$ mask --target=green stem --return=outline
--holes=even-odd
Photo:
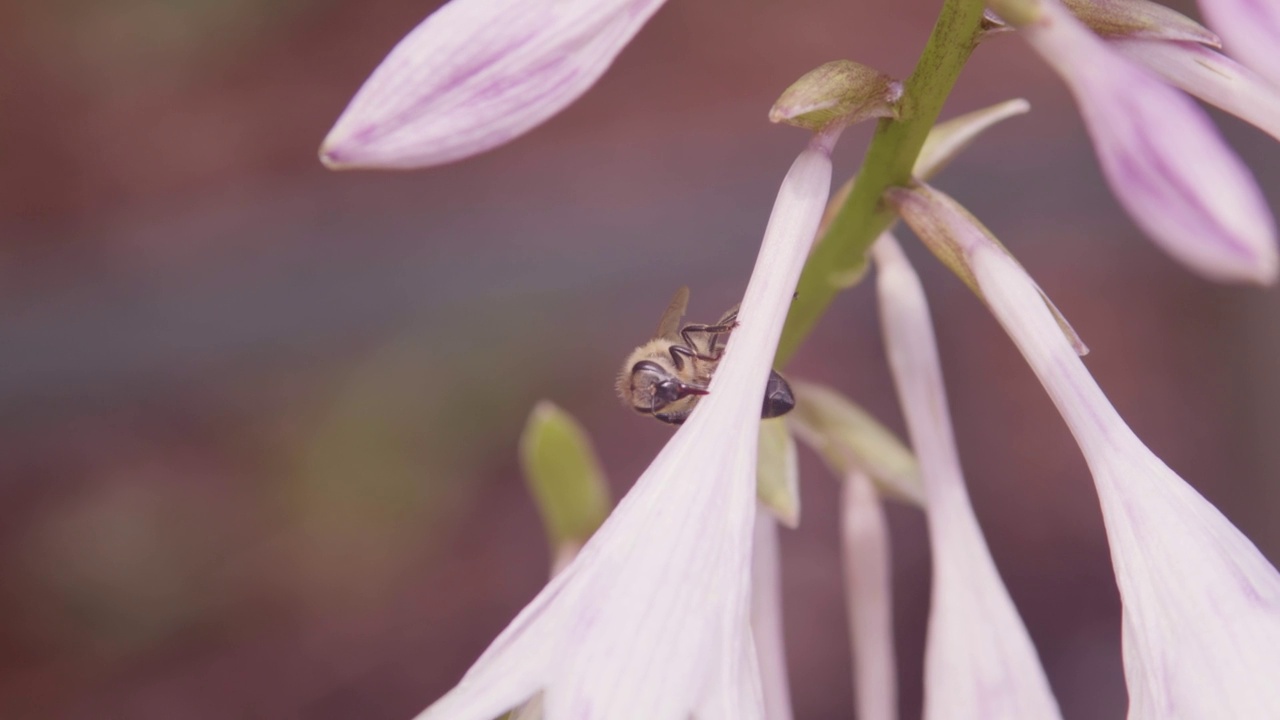
[[[894,214],[879,203],[884,189],[910,181],[914,163],[966,61],[976,45],[981,28],[984,4],[981,0],[946,0],[932,33],[912,76],[904,83],[903,120],[881,119],[851,193],[820,239],[807,262],[799,282],[797,298],[792,303],[775,360],[776,366],[785,366],[839,291],[852,285],[863,269],[871,243],[895,220]]]

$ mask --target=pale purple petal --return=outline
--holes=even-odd
[[[417,720],[467,719],[490,720],[531,698],[551,678],[552,664],[558,651],[564,623],[564,595],[574,572],[572,566],[554,578],[517,616],[490,645],[454,688],[417,716]]]
[[[882,325],[889,362],[924,483],[934,573],[925,670],[925,720],[1033,720],[1061,717],[1033,644],[998,573],[972,509],[964,483],[954,439],[932,325],[923,289],[913,269],[892,237],[886,234],[874,246]]]
[[[1128,57],[1155,72],[1171,84],[1256,126],[1276,139],[1280,139],[1280,86],[1272,85],[1250,70],[1222,54],[1197,44],[1138,40],[1114,40],[1111,44]]]
[[[721,669],[708,692],[704,694],[703,699],[692,715],[695,720],[767,720],[761,686],[761,672],[757,662],[757,652],[752,641],[752,633],[745,628],[735,636],[735,644],[729,660],[718,665]]]
[[[896,658],[893,627],[892,580],[888,527],[880,496],[870,478],[864,473],[855,471],[845,477],[841,491],[841,532],[846,604],[853,660],[856,717],[860,720],[898,720]]]
[[[762,508],[757,513],[753,550],[751,620],[752,632],[759,664],[764,706],[764,717],[768,720],[791,720],[792,716],[783,627],[780,555],[777,522],[771,512]]]
[[[1002,252],[989,246],[974,248],[971,265],[991,309],[1024,355],[1071,429],[1092,472],[1100,497],[1123,607],[1124,660],[1132,720],[1221,720],[1225,718],[1280,718],[1280,574],[1226,518],[1162,462],[1130,430],[1070,348],[1024,272]]]
[[[320,153],[323,163],[334,168],[411,168],[438,165],[481,153],[511,140],[547,120],[588,90],[661,4],[663,0],[451,0],[411,31],[387,56],[358,91],[325,140]]]
[[[792,296],[830,190],[832,137],[821,137],[800,154],[782,184],[739,314],[739,323],[705,397],[574,560],[531,603],[501,635],[457,687],[420,716],[420,720],[488,720],[542,689],[547,720],[590,720],[632,717],[656,720],[686,720],[697,710],[707,720],[730,711],[734,717],[760,718],[760,683],[748,626],[752,537],[756,506],[756,471],[759,405]]]
[[[1271,283],[1277,275],[1277,258],[1274,221],[1259,188],[1244,164],[1224,143],[1206,115],[1194,103],[1119,54],[1085,28],[1056,1],[1042,2],[1044,12],[1037,21],[1020,28],[1032,45],[1066,81],[1076,99],[1112,191],[1141,228],[1175,258],[1212,280]]]
[[[1199,6],[1210,27],[1222,37],[1225,51],[1274,83],[1280,86],[1280,56],[1276,51],[1280,46],[1280,4],[1272,0],[1199,0]]]

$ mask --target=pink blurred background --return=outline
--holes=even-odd
[[[515,462],[516,437],[533,402],[550,397],[589,426],[620,497],[670,432],[619,407],[610,385],[618,363],[650,330],[675,286],[693,285],[693,317],[715,317],[742,292],[777,185],[805,137],[764,119],[772,100],[803,71],[841,56],[907,75],[940,3],[915,0],[672,1],[583,100],[522,140],[469,162],[413,173],[328,173],[314,156],[323,134],[379,58],[434,5],[406,0],[16,0],[0,7],[0,716],[7,718],[409,718],[446,690],[544,581],[549,557]],[[1087,363],[1141,437],[1275,559],[1280,561],[1280,385],[1280,297],[1275,289],[1217,287],[1188,274],[1141,237],[1108,194],[1064,87],[1012,36],[980,47],[943,116],[1024,95],[1035,109],[988,136],[937,180],[1002,236],[1093,347]],[[1121,718],[1126,707],[1119,652],[1119,607],[1095,495],[1078,450],[1020,357],[973,296],[914,242],[909,243],[931,297],[971,492],[998,565],[1031,632],[1068,718]],[[803,456],[803,527],[782,537],[789,661],[797,718],[851,718],[851,681],[840,587],[833,478],[809,455]],[[901,431],[867,285],[841,296],[789,372],[843,389]],[[929,567],[920,514],[892,509],[903,718],[918,717]],[[1280,148],[1261,133],[1228,118],[1222,127],[1280,206]],[[841,180],[854,171],[871,129],[848,132],[836,157]]]

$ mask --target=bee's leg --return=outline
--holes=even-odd
[[[693,359],[698,357],[696,353],[689,347],[676,344],[672,344],[668,350],[677,371],[683,370],[684,364],[686,358]]]
[[[735,312],[732,320],[714,325],[690,324],[681,329],[680,333],[688,348],[692,350],[699,347],[693,336],[699,336],[705,338],[708,354],[695,353],[695,357],[704,361],[715,361],[720,359],[721,351],[716,345],[720,337],[728,335],[737,325]]]

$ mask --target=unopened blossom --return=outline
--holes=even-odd
[[[1280,717],[1280,581],[1280,574],[1236,527],[1147,448],[1119,416],[1075,352],[1043,297],[1026,273],[967,213],[959,212],[953,200],[930,188],[891,190],[886,199],[918,233],[927,233],[930,246],[945,243],[959,249],[989,308],[1019,348],[1062,415],[1084,454],[1099,494],[1123,609],[1123,647],[1131,720],[1209,720]]]
[[[417,168],[442,164],[490,150],[536,127],[581,96],[603,74],[620,51],[661,6],[663,0],[452,0],[429,16],[394,47],[359,90],[327,136],[320,151],[321,160],[331,168]]]
[[[886,117],[898,118],[903,88],[902,83],[870,67],[847,60],[830,61],[807,73],[790,86],[773,106],[769,115],[771,122],[780,122],[816,131],[826,128],[834,122],[849,125],[871,118]]]
[[[603,470],[585,430],[570,414],[548,401],[541,401],[532,411],[520,439],[519,456],[523,476],[538,509],[548,538],[552,558],[551,573],[553,577],[566,567],[607,516],[611,506],[608,487]]]
[[[923,480],[934,574],[926,655],[924,717],[928,720],[1031,720],[1061,718],[1060,712],[1025,626],[1001,580],[968,499],[949,416],[940,363],[923,287],[895,240],[886,233],[873,246],[882,324],[889,362]]]
[[[1135,39],[1190,42],[1220,47],[1221,43],[1216,35],[1190,18],[1166,6],[1150,0],[1061,0],[1063,4],[1082,22],[1100,36],[1110,39]]]
[[[1111,190],[1140,227],[1172,256],[1212,280],[1268,283],[1275,280],[1278,265],[1274,220],[1255,181],[1241,161],[1225,144],[1206,114],[1187,98],[1111,48],[1055,0],[991,0],[990,4],[1007,20],[1014,23],[1039,54],[1059,73],[1075,96]]]
[[[1277,55],[1277,50],[1280,46],[1280,4],[1272,0],[1199,0],[1199,5],[1208,24],[1223,38],[1226,51],[1274,84],[1280,87],[1280,59]]]
[[[856,716],[860,720],[896,720],[898,716],[896,658],[893,627],[892,579],[888,527],[880,495],[869,476],[855,469],[844,478],[841,489],[840,522],[846,605],[852,650]]]
[[[587,720],[632,717],[662,720],[696,718],[762,718],[763,698],[749,624],[751,558],[756,504],[756,475],[759,405],[789,304],[830,190],[832,135],[818,135],[795,161],[783,182],[739,314],[739,320],[706,396],[568,567],[552,580],[496,639],[454,689],[419,716],[420,720],[490,720],[542,690],[545,718]]]

